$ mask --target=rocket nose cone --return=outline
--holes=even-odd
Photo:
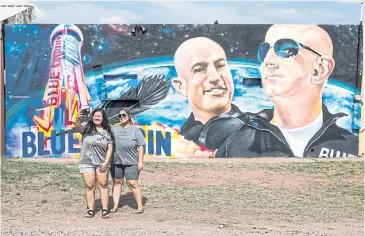
[[[72,24],[61,24],[57,26],[56,26],[52,32],[50,36],[50,45],[53,46],[53,42],[56,37],[56,36],[63,35],[70,35],[76,38],[79,42],[83,42],[83,35],[81,31],[76,25]]]
[[[65,27],[66,30],[67,28],[67,31],[72,31],[76,33],[77,33],[80,38],[81,43],[83,40],[83,35],[80,29],[80,28],[73,24],[66,24]]]

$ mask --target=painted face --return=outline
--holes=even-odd
[[[209,43],[206,45],[202,45],[192,50],[195,50],[191,56],[188,65],[188,70],[185,77],[187,84],[187,96],[190,104],[191,104],[200,110],[210,113],[220,114],[229,110],[233,94],[233,84],[231,72],[227,62],[225,54],[222,48],[217,43]]]
[[[287,58],[283,58],[276,54],[272,48],[268,51],[265,58],[260,67],[262,78],[262,82],[265,93],[271,98],[282,97],[288,98],[300,93],[309,93],[313,85],[311,81],[311,77],[314,71],[314,63],[318,55],[310,51],[300,47],[297,55]],[[266,35],[265,41],[271,45],[272,47],[277,40],[285,38],[292,39],[309,47],[312,45],[311,41],[310,34],[303,35],[299,29],[294,28],[290,28],[286,26],[277,26],[269,29]]]
[[[96,126],[97,126],[101,125],[103,121],[103,117],[102,112],[98,111],[99,112],[95,112],[93,116],[93,121]]]
[[[118,117],[119,115],[120,121],[120,122],[124,123],[128,122],[128,118],[129,118],[127,113],[126,112],[122,110],[121,112],[120,110]]]

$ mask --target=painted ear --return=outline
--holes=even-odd
[[[173,87],[183,95],[186,97],[187,95],[187,84],[185,80],[186,79],[180,78],[182,77],[179,77],[172,79],[172,83]]]
[[[319,57],[316,61],[316,65],[312,76],[312,83],[317,84],[321,84],[327,81],[328,78],[333,71],[335,64],[335,62],[333,58],[324,56],[320,58]]]

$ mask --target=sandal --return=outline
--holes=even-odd
[[[90,218],[94,217],[95,213],[93,209],[92,211],[91,209],[87,211],[86,214],[86,218]]]
[[[102,212],[102,218],[105,218],[103,219],[108,218],[109,218],[109,212],[110,214],[109,210],[105,209],[103,209]]]
[[[118,211],[118,208],[112,208],[110,211],[110,213],[114,213]]]
[[[141,214],[145,211],[142,209],[137,209],[135,212],[135,214]]]

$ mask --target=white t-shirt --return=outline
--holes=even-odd
[[[307,145],[309,141],[320,128],[322,127],[323,123],[323,112],[321,112],[319,116],[311,123],[305,126],[297,128],[291,129],[287,129],[279,127],[278,127],[284,136],[290,147],[292,151],[296,157],[303,157],[304,155],[304,150]]]

